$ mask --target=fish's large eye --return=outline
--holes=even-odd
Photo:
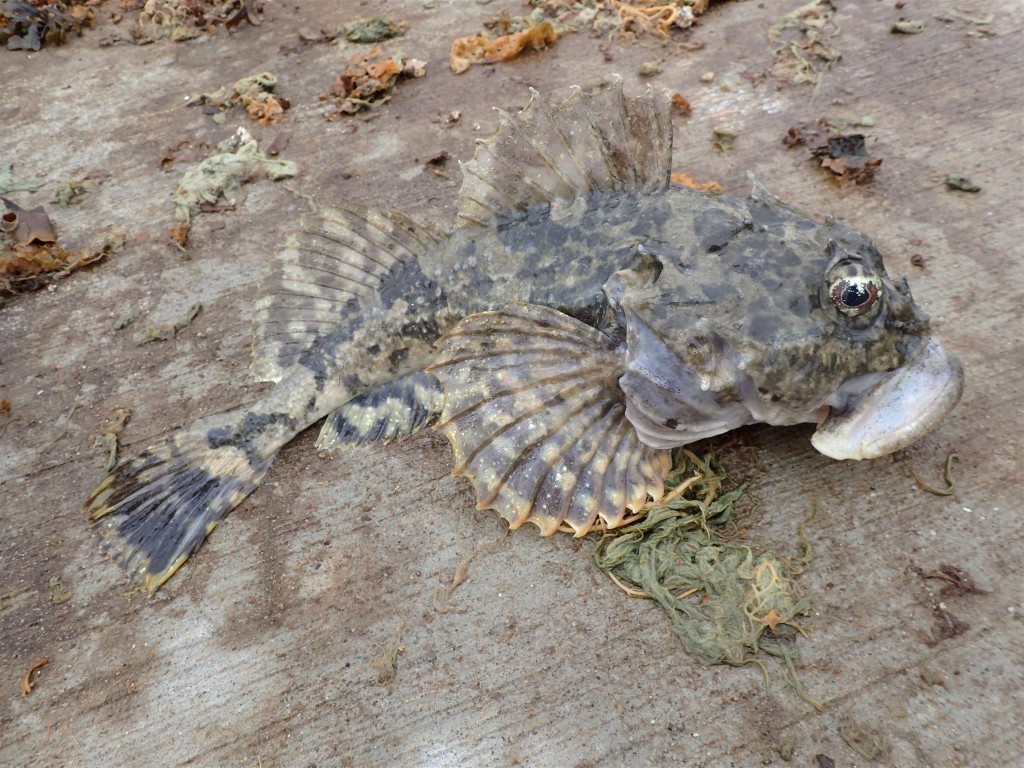
[[[840,312],[849,317],[863,317],[869,314],[875,307],[879,298],[880,288],[879,281],[874,276],[860,275],[851,275],[833,280],[829,288],[829,295],[834,305]]]

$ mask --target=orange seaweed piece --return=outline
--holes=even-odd
[[[560,36],[550,21],[545,21],[518,32],[493,38],[485,34],[457,38],[453,41],[449,58],[450,67],[455,74],[460,74],[469,69],[472,64],[501,62],[511,60],[527,49],[540,50],[557,41]]]

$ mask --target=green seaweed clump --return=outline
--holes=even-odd
[[[766,669],[758,658],[762,653],[782,660],[786,678],[802,698],[817,707],[796,678],[795,667],[799,655],[794,641],[801,630],[798,619],[809,614],[811,601],[794,579],[811,562],[810,544],[800,534],[798,555],[786,558],[770,552],[757,553],[750,547],[727,540],[722,534],[731,523],[733,505],[744,495],[745,485],[723,493],[725,475],[710,453],[701,458],[685,448],[676,450],[673,469],[666,479],[666,496],[648,506],[643,520],[605,535],[593,553],[595,564],[631,596],[653,599],[663,608],[686,651],[707,663],[738,665],[755,663]]]

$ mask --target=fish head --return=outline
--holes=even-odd
[[[963,368],[932,335],[928,317],[915,303],[906,280],[889,278],[878,250],[867,236],[831,219],[820,225],[783,205],[761,189],[748,199],[722,198],[674,238],[638,244],[633,264],[611,277],[604,289],[623,329],[626,370],[618,382],[626,397],[626,414],[644,444],[667,449],[757,422],[782,425],[811,422],[820,425],[811,442],[820,452],[837,459],[874,458],[907,446],[935,426],[958,402],[963,386]]]

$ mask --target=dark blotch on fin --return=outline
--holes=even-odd
[[[264,457],[255,449],[250,435],[240,428],[246,419],[255,415],[241,410],[198,421],[118,466],[94,490],[83,509],[100,532],[104,548],[142,588],[152,592],[168,579],[201,544],[220,520],[254,490],[272,463],[276,452]],[[218,432],[235,436],[232,440],[212,441],[210,435]]]
[[[316,443],[317,448],[324,451],[332,451],[376,441],[390,441],[409,436],[435,419],[444,406],[440,383],[434,376],[421,371],[398,379],[351,400],[345,405],[328,415]]]
[[[618,385],[624,364],[612,341],[601,332],[555,310],[534,305],[513,305],[499,311],[470,315],[439,341],[442,361],[428,369],[442,381],[446,403],[437,426],[451,441],[455,457],[455,474],[469,477],[477,493],[479,508],[495,508],[514,528],[531,521],[547,536],[566,524],[578,535],[583,535],[600,521],[609,528],[623,524],[628,511],[638,512],[650,497],[661,498],[664,475],[669,469],[668,453],[643,446],[625,415],[624,395]]]

